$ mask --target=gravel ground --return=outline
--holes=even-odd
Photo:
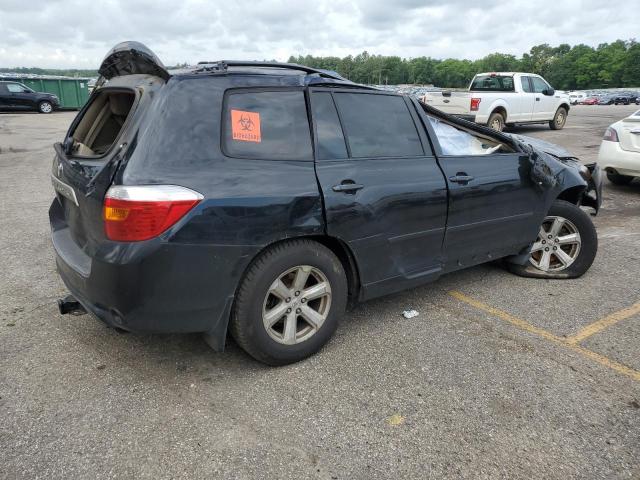
[[[640,315],[634,315],[584,340],[580,345],[605,357],[593,358],[563,341],[593,322],[640,301],[640,181],[624,188],[605,183],[603,210],[595,220],[601,242],[598,256],[588,275],[573,281],[546,281],[518,278],[491,264],[448,275],[433,284],[359,305],[349,311],[332,342],[314,358],[285,368],[267,368],[250,359],[231,341],[225,353],[213,353],[198,335],[122,335],[89,316],[59,316],[54,300],[66,293],[55,272],[46,212],[53,196],[49,181],[53,142],[61,138],[75,113],[0,115],[0,369],[0,478],[237,478],[241,479],[498,478],[640,478],[640,378],[613,368],[617,365],[640,372]],[[542,126],[516,129],[518,133],[535,136],[567,147],[587,162],[594,161],[604,128],[632,111],[635,107],[583,107],[572,109],[566,129],[555,133]],[[494,313],[452,297],[453,290],[550,333],[555,340],[514,325]],[[421,314],[407,321],[400,313],[412,307]]]

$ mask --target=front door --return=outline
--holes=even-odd
[[[542,78],[534,76],[530,77],[535,98],[533,116],[533,120],[552,120],[555,114],[556,102],[555,95],[546,95],[542,92],[547,91],[552,89]]]
[[[542,193],[530,178],[530,165],[528,155],[520,153],[494,153],[490,154],[439,154],[438,159],[448,181],[449,189],[449,207],[444,249],[447,271],[477,264],[516,253],[535,239],[544,215]],[[443,151],[434,129],[427,120],[427,127],[439,151]],[[464,144],[461,138],[456,145],[459,149]]]
[[[328,234],[344,241],[357,259],[365,299],[420,283],[440,273],[443,263],[442,250],[447,208],[447,186],[423,130],[416,127],[419,120],[413,106],[402,96],[373,92],[358,92],[323,89],[313,89],[310,94],[315,135],[316,171],[324,198]]]
[[[33,107],[33,93],[24,86],[18,83],[7,83],[6,86],[8,90],[11,97],[11,107],[15,109],[20,109],[24,110],[29,109]]]

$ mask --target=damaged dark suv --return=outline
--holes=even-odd
[[[545,278],[573,278],[587,272],[597,252],[597,235],[585,207],[600,207],[601,173],[596,165],[585,166],[556,147],[527,138],[507,135],[444,114],[412,98],[355,84],[334,73],[290,64],[223,61],[205,63],[170,74],[152,52],[137,42],[125,42],[108,53],[99,70],[103,78],[61,143],[55,145],[52,180],[56,195],[49,211],[57,268],[71,295],[60,302],[61,312],[87,310],[112,327],[136,332],[202,332],[212,348],[222,351],[228,330],[242,348],[260,361],[275,365],[298,361],[317,351],[330,339],[349,300],[362,301],[433,281],[445,273],[500,259],[515,274]]]

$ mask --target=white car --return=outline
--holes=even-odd
[[[608,180],[617,185],[625,185],[629,183],[636,177],[640,177],[640,109],[630,116],[611,125],[606,131],[599,150],[598,163],[607,173]]]
[[[587,93],[580,91],[570,91],[569,94],[570,102],[573,106],[574,105],[578,104],[583,101],[588,97]]]
[[[501,132],[504,127],[519,124],[541,124],[548,123],[551,129],[558,130],[564,127],[570,107],[568,95],[554,90],[541,76],[530,73],[508,72],[477,73],[466,92],[443,91],[426,93],[421,100],[427,104],[447,113],[488,126]]]

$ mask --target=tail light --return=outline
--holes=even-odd
[[[470,103],[470,110],[473,111],[478,111],[481,100],[481,98],[471,98]]]
[[[107,192],[104,200],[103,211],[103,217],[106,235],[110,240],[131,242],[147,240],[157,236],[171,227],[203,199],[203,195],[184,187],[172,185],[146,185],[144,186],[113,186]]]
[[[619,140],[617,132],[614,128],[610,127],[608,127],[605,132],[603,139],[604,140],[614,142],[619,142]]]

